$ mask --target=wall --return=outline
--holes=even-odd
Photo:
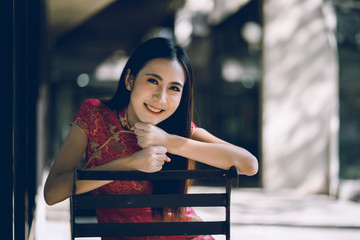
[[[305,192],[316,193],[336,193],[337,186],[338,164],[337,141],[338,117],[338,67],[336,47],[336,42],[331,30],[336,25],[331,8],[320,0],[265,0],[263,6],[263,22],[264,26],[263,49],[262,116],[262,173],[262,180],[264,188],[295,188]]]

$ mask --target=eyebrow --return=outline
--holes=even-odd
[[[148,73],[150,74],[146,74],[144,75],[151,76],[152,76],[160,80],[161,81],[163,81],[163,78],[157,74],[153,73]],[[179,82],[173,81],[175,82],[171,82],[171,84],[177,85],[181,87],[183,87],[183,85]]]

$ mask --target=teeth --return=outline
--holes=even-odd
[[[159,113],[163,110],[161,109],[156,109],[146,104],[146,107],[151,111],[157,113]]]

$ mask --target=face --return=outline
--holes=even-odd
[[[127,110],[127,116],[130,126],[132,126],[137,122],[151,123],[151,124],[156,125],[171,116],[176,110],[180,102],[185,82],[185,74],[182,66],[177,60],[159,59],[153,59],[146,64],[140,71],[136,77],[136,79],[132,79],[128,73],[125,83],[131,86],[127,89],[131,90],[130,101]]]

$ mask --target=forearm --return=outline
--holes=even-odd
[[[74,175],[73,171],[65,171],[57,173],[50,172],[49,176],[46,182],[44,190],[44,195],[46,202],[50,205],[60,202],[71,196],[73,193],[73,185]],[[131,164],[131,157],[124,157],[96,167],[86,170],[95,171],[125,171],[134,170]],[[75,194],[79,194],[91,191],[112,182],[111,180],[106,181],[100,180],[77,180],[76,183],[76,190]]]
[[[64,172],[56,175],[49,178],[45,185],[44,192],[44,197],[47,204],[52,205],[60,202],[66,199],[72,195],[73,191],[73,172]],[[112,181],[88,181],[82,180],[76,182],[76,194],[81,194],[93,190],[111,182]]]
[[[94,171],[131,171],[136,169],[132,166],[131,156],[127,156],[129,157],[124,157],[110,162],[102,165],[97,166],[93,168],[87,169],[85,170]],[[106,181],[94,180],[78,180],[76,183],[76,190],[75,194],[79,194],[91,191],[112,182],[111,180]]]
[[[250,153],[244,149],[231,144],[225,143],[211,143],[198,141],[174,135],[170,135],[167,145],[168,152],[198,161],[215,167],[224,169],[228,169],[232,166],[236,166],[240,174],[252,175],[256,174],[258,166],[257,165],[257,159]]]

